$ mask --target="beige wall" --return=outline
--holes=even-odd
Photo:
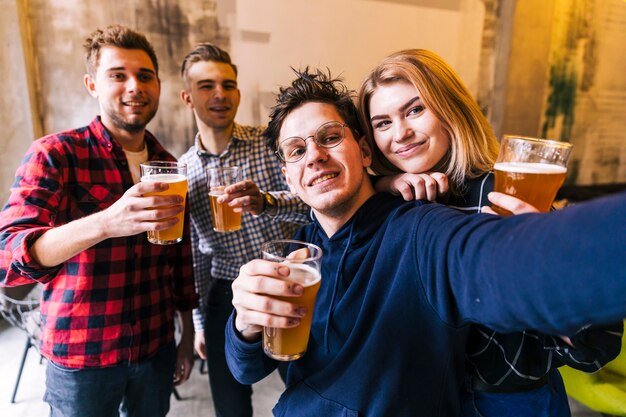
[[[268,106],[272,104],[277,86],[287,84],[294,76],[289,67],[301,68],[307,65],[330,69],[334,75],[342,75],[352,88],[358,89],[361,81],[380,59],[392,52],[406,48],[429,48],[441,55],[459,72],[471,91],[477,92],[481,40],[484,16],[484,6],[481,0],[404,1],[360,0],[276,0],[235,0],[225,7],[225,15],[230,31],[232,56],[240,67],[239,81],[242,92],[242,101],[238,119],[247,123],[265,123]]]
[[[8,196],[8,191],[14,177],[14,172],[28,147],[34,135],[32,125],[28,85],[26,77],[25,62],[20,34],[20,27],[18,13],[15,0],[0,0],[0,46],[0,78],[2,82],[2,91],[0,103],[0,126],[2,126],[2,134],[0,138],[0,204],[4,204]]]

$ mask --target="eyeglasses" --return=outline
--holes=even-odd
[[[306,141],[310,138],[319,146],[326,148],[332,148],[338,146],[345,138],[345,130],[346,125],[336,121],[332,121],[323,124],[317,129],[314,135],[308,136],[304,139],[296,136],[287,138],[279,142],[277,151],[275,152],[280,159],[287,163],[292,163],[300,161],[305,156],[307,149],[307,145]]]

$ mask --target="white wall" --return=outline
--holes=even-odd
[[[239,122],[253,124],[266,123],[269,106],[273,104],[273,95],[279,86],[288,84],[294,77],[289,67],[301,68],[307,65],[331,69],[332,75],[342,75],[351,88],[358,89],[363,78],[387,54],[404,48],[423,48],[433,50],[449,62],[459,73],[472,92],[476,93],[484,10],[483,2],[479,0],[404,1],[396,0],[233,0],[218,2],[218,15],[225,16],[231,38],[231,57],[239,68],[239,83],[242,94],[242,100],[237,118]]]
[[[0,41],[0,57],[0,77],[3,81],[0,108],[0,126],[2,126],[2,135],[0,139],[0,204],[4,204],[8,198],[10,185],[14,182],[14,173],[27,149],[30,145],[34,135],[32,126],[28,88],[26,77],[25,60],[19,36],[15,36],[16,42],[9,41],[13,36],[20,33],[18,14],[15,1],[9,0],[0,0]]]

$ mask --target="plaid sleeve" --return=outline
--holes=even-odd
[[[617,357],[621,350],[623,330],[623,322],[602,326],[589,326],[582,329],[570,337],[573,347],[565,344],[563,341],[559,341],[559,348],[555,349],[560,363],[585,372],[596,372],[609,362]]]
[[[63,188],[62,169],[62,163],[53,149],[46,149],[42,140],[33,143],[27,153],[22,164],[17,170],[8,201],[0,214],[0,282],[5,285],[20,285],[30,283],[34,280],[44,283],[53,279],[60,267],[45,268],[35,262],[29,253],[30,247],[35,240],[52,227],[60,203],[61,193]]]
[[[201,332],[204,328],[204,311],[206,311],[206,305],[208,293],[208,289],[210,282],[211,256],[207,254],[202,253],[199,248],[199,237],[195,228],[192,224],[191,229],[191,239],[193,258],[195,288],[198,295],[198,307],[193,310],[193,321],[195,332]]]
[[[297,196],[288,191],[270,191],[269,193],[275,198],[277,209],[275,214],[270,216],[272,219],[280,221],[302,224],[306,224],[310,221],[308,217],[309,207]]]

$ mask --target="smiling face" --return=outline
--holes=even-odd
[[[316,212],[317,217],[331,217],[342,221],[348,219],[374,192],[365,170],[372,162],[369,148],[363,139],[355,138],[351,130],[346,127],[344,140],[338,145],[332,148],[325,148],[318,145],[311,138],[307,139],[305,156],[297,162],[283,164],[283,171],[291,191],[297,195]],[[292,111],[284,120],[281,127],[278,142],[291,137],[307,138],[315,134],[318,128],[324,124],[333,121],[345,123],[333,105],[315,102],[308,102]]]
[[[232,66],[222,62],[206,61],[199,61],[192,64],[188,69],[186,78],[187,86],[181,96],[185,104],[194,110],[198,122],[215,129],[229,129],[233,125],[240,100],[240,92],[237,86],[237,77]]]
[[[126,133],[140,133],[154,116],[158,108],[160,91],[160,83],[153,64],[149,56],[145,51],[138,49],[125,49],[114,47],[103,47],[100,51],[98,65],[95,76],[85,75],[85,83],[91,95],[98,99],[101,112],[101,118],[104,125],[116,138],[126,137]]]
[[[404,81],[395,81],[385,84],[379,85],[370,100],[370,120],[376,145],[389,161],[404,172],[413,173],[420,173],[430,171],[444,158],[450,147],[450,138],[443,125],[425,105],[420,97],[420,93],[411,83]]]

